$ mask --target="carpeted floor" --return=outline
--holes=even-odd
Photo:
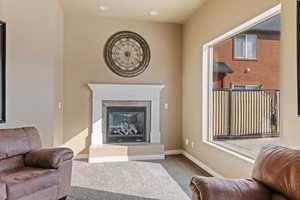
[[[119,162],[108,163],[90,164],[85,161],[74,161],[72,184],[72,193],[68,199],[69,200],[189,200],[191,196],[190,188],[188,187],[191,176],[195,175],[210,176],[205,171],[199,168],[193,163],[183,156],[168,156],[166,160],[158,161],[141,161]]]

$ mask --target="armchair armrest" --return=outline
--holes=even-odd
[[[227,199],[234,200],[271,200],[271,195],[270,191],[261,184],[251,179],[244,180],[240,179],[237,180],[231,179],[211,178],[196,176],[191,179],[190,186],[193,192],[193,200],[223,200]]]
[[[52,169],[57,169],[64,162],[72,159],[73,157],[73,152],[71,149],[67,148],[53,148],[49,149],[33,150],[25,155],[25,165],[34,167]]]

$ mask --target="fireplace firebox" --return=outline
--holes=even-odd
[[[146,134],[147,122],[146,124],[147,116],[147,107],[131,107],[123,106],[125,107],[115,106],[107,107],[107,118],[106,125],[107,143],[125,143],[146,142],[147,140]]]

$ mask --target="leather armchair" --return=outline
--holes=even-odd
[[[4,129],[0,130],[0,200],[52,200],[65,199],[70,191],[73,151],[67,148],[63,148],[41,149],[41,141],[37,129],[30,127],[25,128],[11,129]]]
[[[263,147],[255,163],[251,179],[235,179],[211,178],[196,176],[192,178],[190,186],[193,192],[193,200],[269,200],[300,200],[300,151],[273,145],[268,145]]]

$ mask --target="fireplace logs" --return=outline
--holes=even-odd
[[[125,122],[121,122],[121,123],[118,127],[114,128],[113,127],[112,133],[116,135],[137,135],[138,131],[135,125],[130,123]]]

